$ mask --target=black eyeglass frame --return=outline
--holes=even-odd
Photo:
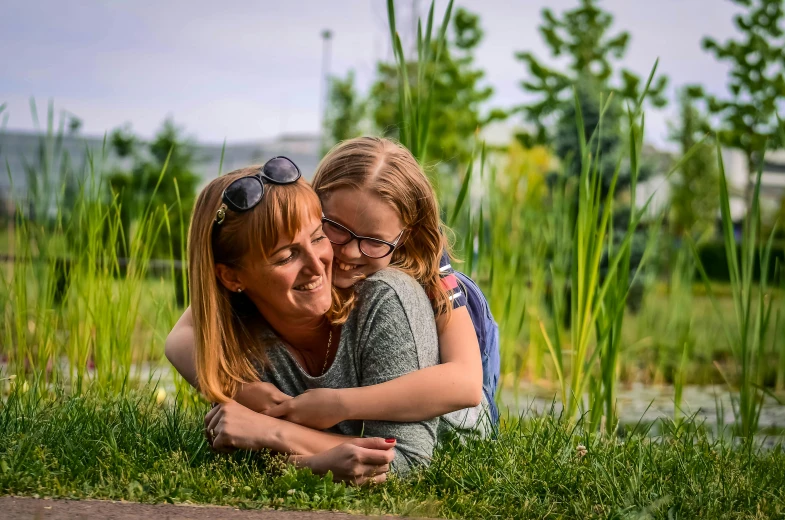
[[[251,175],[237,179],[230,184],[222,193],[222,207],[217,211],[215,222],[217,224],[221,224],[225,217],[225,213],[226,209],[230,209],[236,212],[244,212],[252,209],[261,202],[266,191],[265,184],[269,183],[281,185],[291,184],[299,180],[302,176],[298,166],[290,158],[283,156],[277,156],[268,160],[259,170],[256,174]],[[226,193],[237,183],[249,178],[255,179],[260,185],[260,194],[257,200],[246,207],[237,205]],[[284,159],[293,166],[297,173],[296,177],[290,180],[283,181],[275,178],[267,173],[268,166],[274,161],[280,159]]]
[[[392,243],[378,238],[357,235],[345,226],[322,215],[322,224],[326,223],[335,226],[348,233],[351,237],[346,241],[341,243],[333,240],[328,236],[327,237],[330,242],[336,245],[345,245],[354,240],[358,240],[358,247],[361,253],[368,258],[377,259],[385,258],[386,257],[393,253],[407,228],[402,229],[398,236]],[[366,253],[362,248],[362,242],[365,240],[386,245],[389,247],[389,251],[380,256],[373,256]]]

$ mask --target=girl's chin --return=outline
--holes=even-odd
[[[338,268],[334,267],[333,271],[332,282],[334,286],[342,289],[346,289],[351,287],[358,279],[362,278],[357,271],[348,272],[342,271]]]

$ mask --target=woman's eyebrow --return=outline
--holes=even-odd
[[[285,245],[279,248],[270,254],[269,256],[273,256],[282,251],[288,248],[293,248],[298,246],[298,244],[294,242]],[[311,236],[312,236],[318,232],[321,228],[321,223],[312,231]]]
[[[292,242],[290,243],[285,245],[277,249],[270,254],[271,257],[277,254],[286,249],[296,247],[297,245],[296,243]]]

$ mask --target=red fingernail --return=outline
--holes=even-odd
[[[393,443],[397,440],[394,438],[388,438],[384,440],[386,441],[384,442],[389,443]]]

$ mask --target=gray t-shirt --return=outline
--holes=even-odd
[[[264,335],[269,340],[267,353],[271,367],[262,374],[262,379],[275,385],[284,393],[295,396],[313,388],[346,388],[375,385],[439,362],[438,339],[432,307],[422,287],[412,277],[393,269],[383,269],[358,284],[358,303],[343,326],[335,359],[325,374],[315,377],[308,374],[270,329]],[[429,462],[436,442],[439,418],[413,423],[377,421],[343,421],[330,430],[352,436],[396,438],[396,454],[391,469],[399,474],[405,474],[415,465]]]

